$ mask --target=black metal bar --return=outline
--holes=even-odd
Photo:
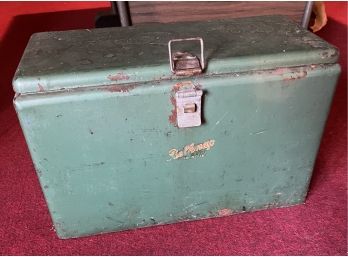
[[[304,11],[303,17],[302,19],[302,23],[301,25],[302,27],[307,29],[308,27],[311,15],[313,6],[313,1],[307,1],[306,4]]]
[[[113,27],[120,27],[121,25],[120,19],[119,15],[116,1],[110,1],[110,11],[106,11],[98,12],[95,18],[95,26],[96,28]]]
[[[131,25],[130,20],[129,14],[128,11],[128,5],[126,1],[117,1],[117,6],[118,12],[120,16],[121,26],[124,27],[129,26]]]
[[[118,10],[116,1],[112,1],[110,2],[111,4],[112,12],[114,15],[118,14]]]

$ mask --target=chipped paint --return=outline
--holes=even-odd
[[[300,79],[305,78],[307,75],[307,71],[301,70],[303,71],[295,71],[290,74],[290,77],[286,77],[282,80],[287,81],[288,81]]]
[[[288,72],[289,72],[289,68],[277,68],[275,69],[270,71],[269,73],[273,75],[282,75]],[[262,74],[262,71],[261,72]]]
[[[338,57],[339,53],[338,55],[338,51],[328,50],[326,51],[324,51],[320,54],[322,59],[330,58],[334,57]]]
[[[303,41],[304,43],[309,45],[315,48],[319,48],[325,46],[325,42],[323,42],[320,38],[316,38],[305,36],[303,36],[301,42],[300,40],[301,44]],[[299,40],[298,38],[297,41]]]
[[[181,81],[183,82],[176,83],[173,87],[172,91],[175,93],[177,92],[184,87],[188,87],[192,86],[193,83],[190,81]]]
[[[128,92],[134,89],[135,87],[136,89],[136,85],[134,84],[130,84],[126,85],[110,85],[104,88],[108,91],[111,92]]]
[[[310,66],[300,67],[288,67],[286,68],[282,67],[271,70],[266,70],[252,71],[247,74],[253,74],[255,73],[259,75],[265,76],[274,75],[279,76],[281,77],[283,81],[289,81],[294,80],[301,79],[306,77],[308,72],[307,71],[315,69],[316,68],[315,64]]]
[[[171,110],[171,114],[170,114],[168,119],[170,123],[174,125],[176,128],[177,126],[177,115],[176,104],[176,100],[174,95],[171,95],[170,100],[173,106],[173,109]]]
[[[45,90],[43,86],[39,83],[38,84],[38,92],[45,92]]]
[[[233,211],[230,209],[224,208],[226,209],[222,209],[218,210],[217,215],[220,216],[228,216],[233,214]]]
[[[104,49],[102,54],[92,47],[98,36],[87,31],[81,35],[91,35],[82,46],[88,45],[87,51],[75,48],[88,58],[93,54],[97,58],[92,67],[84,66],[72,57],[70,61],[79,66],[67,65],[69,60],[62,61],[54,59],[41,73],[20,74],[20,78],[35,78],[27,91],[38,91],[38,81],[46,91],[37,95],[25,95],[16,100],[15,105],[31,151],[37,156],[35,166],[43,181],[51,181],[58,174],[60,184],[42,184],[53,222],[61,222],[63,228],[58,231],[62,237],[83,236],[105,232],[125,230],[157,224],[221,216],[262,209],[265,204],[284,206],[304,201],[312,171],[314,146],[303,148],[301,143],[307,138],[320,137],[319,131],[305,130],[302,121],[307,120],[316,125],[317,129],[324,126],[325,114],[312,115],[316,108],[311,103],[320,103],[322,109],[328,110],[338,67],[317,65],[312,73],[309,67],[314,61],[320,59],[321,48],[313,52],[308,45],[303,48],[289,45],[292,36],[290,28],[289,43],[274,42],[274,52],[283,55],[281,49],[286,49],[286,58],[279,60],[275,54],[262,63],[263,58],[256,57],[245,63],[242,56],[249,56],[259,50],[264,50],[255,37],[250,40],[256,42],[252,48],[231,49],[240,55],[230,59],[227,51],[218,52],[210,51],[206,56],[211,65],[207,72],[192,78],[183,78],[170,74],[167,64],[167,56],[161,54],[151,60],[152,49],[144,45],[148,49],[141,58],[137,54],[141,50],[131,51],[117,48],[107,32],[102,42],[116,49]],[[181,89],[186,83],[177,83],[182,80],[201,81],[207,93],[205,97],[206,121],[202,127],[182,130],[173,127],[167,119],[176,124],[175,96],[171,98],[171,93]],[[193,150],[189,160],[180,159],[174,160],[166,154],[172,148],[182,151],[189,143]],[[213,137],[216,142],[213,149],[202,151],[195,145]],[[61,141],[59,135],[68,137],[88,146],[88,151],[80,152],[81,148],[72,146],[72,140]],[[136,48],[133,32],[123,38],[122,45]],[[310,50],[307,60],[303,55],[303,63],[295,63],[291,57],[301,53],[307,54],[306,49]],[[39,148],[36,135],[40,135],[40,140],[53,143],[55,147]],[[57,63],[59,70],[50,77],[45,77],[48,67]],[[153,207],[150,201],[171,202],[169,208]],[[123,191],[131,201],[121,205],[117,193]],[[286,68],[272,68],[288,66],[288,59],[294,66],[308,63],[308,67],[292,69]],[[281,133],[278,141],[273,139],[277,131],[286,132],[291,129],[305,133]],[[117,55],[135,54],[134,58],[113,58],[110,53]],[[304,86],[312,87],[311,94],[305,96],[301,93]],[[49,165],[59,160],[66,169],[64,174],[57,165]],[[292,162],[287,153],[295,153],[299,158]],[[57,157],[57,146],[68,158]],[[69,126],[55,126],[62,123],[72,125],[78,129],[69,130]],[[257,183],[261,173],[263,182],[270,181],[274,184]],[[231,37],[224,35],[228,42],[234,42],[233,31]],[[233,30],[226,23],[220,31]],[[54,203],[58,199],[66,203],[63,207]],[[234,108],[232,102],[241,101],[239,108]],[[161,46],[158,53],[166,52],[166,46]],[[223,43],[216,38],[218,51]],[[21,80],[17,80],[19,90],[23,90]],[[99,200],[97,207],[94,197],[97,191]],[[264,115],[268,121],[254,119]],[[100,145],[104,145],[106,155],[100,151]],[[67,217],[63,214],[72,212],[77,215]],[[290,168],[299,171],[289,175]],[[172,38],[168,33],[160,38]],[[147,107],[144,111],[144,103],[153,103]],[[255,143],[244,145],[242,140]],[[131,113],[125,106],[134,107]],[[212,40],[208,48],[215,47]],[[231,103],[225,109],[223,103]],[[257,144],[260,140],[268,145]],[[27,112],[32,107],[36,112]],[[286,124],[291,119],[291,128]],[[74,68],[74,72],[68,70],[70,66]],[[81,183],[81,176],[87,183]],[[292,195],[295,189],[299,195]],[[281,170],[284,166],[289,170]],[[256,72],[260,68],[265,70]]]
[[[118,72],[117,74],[113,75],[109,75],[107,78],[112,81],[118,81],[129,80],[129,76],[126,74],[122,72]]]

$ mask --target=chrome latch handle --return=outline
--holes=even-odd
[[[204,53],[204,45],[202,37],[194,37],[196,38],[173,39],[168,42],[169,60],[170,64],[170,68],[173,73],[180,76],[188,76],[198,74],[202,72],[205,68]],[[178,52],[172,53],[172,42],[181,42],[183,41],[199,41],[201,50],[200,55],[200,59],[196,56],[192,55],[191,53],[185,52]]]

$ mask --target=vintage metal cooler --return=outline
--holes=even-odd
[[[143,25],[125,28],[112,28],[39,33],[32,35],[12,82],[16,93],[14,104],[59,238],[68,238],[175,222],[221,216],[275,207],[289,206],[304,202],[310,181],[317,151],[340,70],[337,49],[288,19],[280,16],[265,16],[230,20]]]

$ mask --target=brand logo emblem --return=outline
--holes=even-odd
[[[187,159],[193,158],[197,156],[202,157],[205,155],[206,151],[210,150],[215,144],[215,140],[211,139],[199,144],[190,143],[192,144],[187,145],[181,150],[175,149],[171,149],[169,152],[169,156],[173,159],[178,159],[182,158]]]

